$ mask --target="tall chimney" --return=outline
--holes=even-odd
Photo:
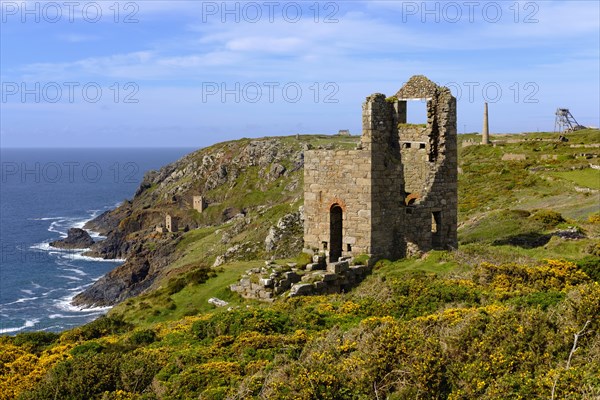
[[[482,128],[482,144],[487,146],[490,142],[489,141],[489,133],[488,112],[488,104],[486,101],[484,104],[483,130]]]

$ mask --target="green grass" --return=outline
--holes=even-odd
[[[600,170],[596,170],[591,168],[586,168],[588,169],[570,171],[560,172],[553,172],[549,175],[556,177],[572,182],[576,185],[593,189],[600,190]]]
[[[572,241],[546,236],[553,230],[528,216],[536,209],[549,209],[559,212],[572,223],[573,219],[584,225],[589,214],[598,210],[596,198],[592,195],[574,192],[551,180],[567,180],[577,185],[598,188],[599,172],[591,169],[570,171],[573,166],[583,165],[589,161],[576,158],[581,149],[569,147],[573,143],[592,143],[597,131],[583,131],[569,134],[570,142],[532,141],[494,146],[459,147],[459,161],[463,172],[459,178],[459,196],[460,220],[466,221],[459,231],[460,248],[458,252],[431,252],[424,258],[379,263],[374,275],[398,277],[407,272],[423,272],[441,274],[456,273],[476,261],[485,260],[503,262],[518,260],[531,262],[547,258],[565,258],[576,261],[587,255],[586,248],[594,244],[594,239]],[[128,301],[129,305],[118,305],[113,312],[124,314],[128,320],[144,325],[208,311],[213,307],[207,303],[208,298],[217,297],[238,304],[245,302],[227,288],[247,269],[262,264],[263,255],[262,244],[266,230],[285,214],[296,211],[302,203],[302,169],[270,182],[260,175],[260,168],[251,166],[242,169],[236,181],[213,189],[206,194],[213,202],[204,213],[191,212],[193,218],[204,227],[186,232],[177,246],[178,258],[166,268],[162,277],[153,286],[167,288],[172,279],[195,265],[212,265],[215,258],[237,243],[260,243],[256,260],[227,263],[223,270],[203,284],[189,284],[169,297],[165,288]],[[337,149],[353,149],[360,140],[358,136],[302,135],[275,138],[295,152],[307,144]],[[223,212],[228,208],[235,210],[249,210],[250,223],[226,243],[221,242],[223,235],[235,226],[236,222],[222,224]],[[212,146],[211,150],[233,155],[251,140],[249,138]],[[554,132],[522,135],[495,135],[494,139],[529,138],[556,139]],[[529,158],[523,162],[505,162],[500,159],[504,153],[524,153]],[[527,248],[518,245],[519,241],[537,240],[548,240],[543,244]],[[477,134],[459,135],[459,141],[480,138]],[[291,192],[284,189],[294,180],[298,180],[298,187]],[[281,162],[290,172],[294,161],[283,158]],[[541,159],[541,155],[558,155],[557,160]],[[206,150],[192,156],[199,162]]]
[[[219,268],[219,272],[202,284],[189,284],[178,292],[170,296],[163,290],[156,290],[148,294],[133,298],[116,306],[110,311],[110,315],[120,315],[128,322],[140,327],[148,327],[156,323],[180,319],[188,315],[195,315],[207,312],[216,307],[208,303],[208,298],[215,297],[227,301],[234,305],[240,304],[242,298],[229,290],[229,286],[237,281],[241,275],[248,269],[259,266],[261,262],[251,261],[249,262],[236,262],[224,265]]]
[[[528,211],[520,210],[500,210],[491,212],[469,224],[459,230],[459,240],[460,244],[466,244],[476,242],[481,242],[490,243],[516,235],[532,232],[541,232],[543,228],[542,224],[531,219]]]
[[[388,277],[400,277],[406,272],[414,272],[419,271],[440,274],[445,274],[455,269],[459,266],[457,262],[453,260],[449,253],[445,251],[432,251],[422,258],[413,258],[394,261],[382,260],[375,265],[376,274]]]

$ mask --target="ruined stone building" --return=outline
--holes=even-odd
[[[165,217],[165,228],[166,232],[177,232],[178,230],[178,219],[168,214]]]
[[[197,196],[193,196],[192,200],[193,208],[194,209],[200,213],[201,213],[206,209],[207,205],[206,201],[202,196],[196,195]]]
[[[392,98],[377,93],[367,97],[362,110],[363,131],[360,143],[356,150],[313,150],[305,152],[304,187],[304,211],[305,215],[304,238],[306,249],[327,254],[331,263],[342,257],[369,253],[373,259],[387,258],[398,259],[418,252],[457,246],[457,156],[456,101],[448,88],[439,86],[422,76],[413,76]],[[427,123],[423,125],[407,124],[407,101],[422,100],[420,106],[427,107]]]

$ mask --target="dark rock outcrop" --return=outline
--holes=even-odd
[[[173,260],[174,250],[180,238],[170,238],[156,242],[156,247],[153,251],[143,250],[141,243],[134,243],[132,248],[128,253],[131,257],[127,259],[125,263],[117,267],[94,283],[91,287],[80,293],[73,299],[72,304],[79,307],[112,306],[128,298],[142,293],[152,286],[163,270]]]
[[[90,236],[85,230],[78,228],[71,228],[68,230],[68,234],[67,238],[51,242],[50,245],[53,247],[64,249],[85,249],[89,247],[94,244],[94,240]]]
[[[84,254],[87,256],[108,259],[121,259],[126,258],[131,250],[134,249],[134,243],[125,240],[125,235],[121,232],[116,231],[110,233],[106,239],[98,242],[91,246],[89,251]]]

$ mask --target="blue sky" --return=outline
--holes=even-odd
[[[480,132],[484,100],[490,103],[490,128],[493,133],[554,130],[554,109],[567,106],[581,125],[600,126],[600,10],[598,1],[460,1],[454,2],[390,1],[258,1],[254,2],[170,1],[1,1],[1,72],[2,89],[0,131],[2,147],[119,147],[160,146],[199,147],[229,139],[301,133],[335,133],[342,128],[361,133],[361,104],[370,93],[394,94],[411,75],[423,74],[439,84],[448,86],[458,99],[458,132]],[[414,104],[409,109],[409,123],[423,118],[424,104]]]

